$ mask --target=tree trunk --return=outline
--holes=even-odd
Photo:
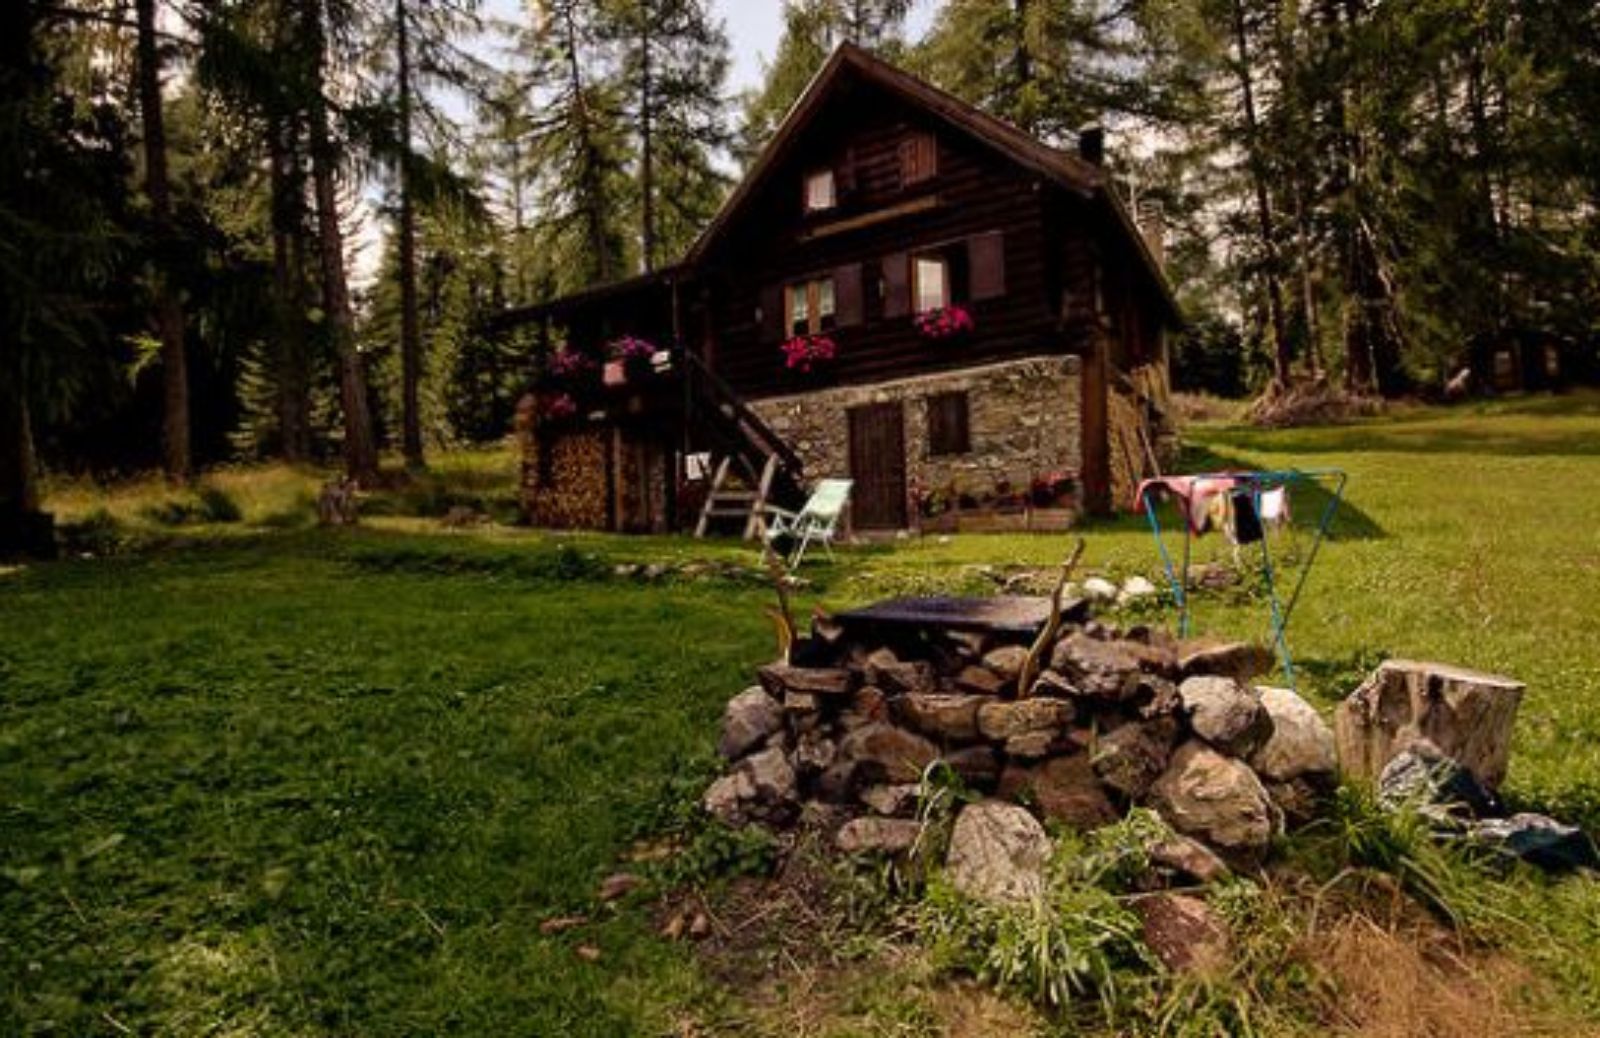
[[[309,376],[307,366],[305,327],[304,225],[302,218],[302,182],[292,120],[279,116],[269,128],[270,174],[272,214],[273,282],[276,353],[275,391],[281,453],[285,460],[295,464],[307,460],[310,452],[309,407]]]
[[[53,558],[57,550],[51,516],[41,512],[28,405],[18,380],[0,378],[0,559],[15,556]]]
[[[1486,786],[1498,788],[1508,768],[1515,719],[1526,687],[1513,679],[1438,663],[1389,659],[1336,708],[1334,726],[1340,764],[1347,777],[1375,784],[1389,761],[1421,739],[1432,743],[1439,751],[1461,764]]]
[[[0,379],[0,528],[10,529],[22,515],[37,512],[40,504],[37,482],[29,411],[20,385],[9,376]]]
[[[378,462],[367,395],[364,365],[355,341],[353,316],[345,268],[335,173],[337,155],[329,134],[324,69],[326,58],[321,0],[308,0],[306,8],[309,18],[307,42],[314,50],[316,64],[311,101],[310,144],[313,184],[317,213],[319,254],[326,318],[339,360],[344,439],[343,452],[348,476],[360,485],[371,486],[377,482]]]
[[[176,244],[172,218],[161,89],[161,64],[156,38],[155,0],[136,0],[137,40],[137,71],[145,164],[145,190],[150,202],[157,252],[154,275],[154,321],[160,342],[164,385],[163,462],[168,479],[187,483],[193,476],[190,436],[189,396],[184,335],[184,318],[168,264]]]
[[[1247,160],[1255,198],[1257,222],[1262,244],[1266,301],[1273,344],[1273,384],[1280,390],[1289,386],[1291,357],[1277,257],[1275,225],[1260,138],[1249,52],[1244,0],[1233,0],[1232,8],[1237,64],[1245,129]]]
[[[406,0],[394,0],[397,38],[398,104],[400,145],[399,170],[399,215],[398,248],[401,312],[402,410],[402,449],[407,469],[425,468],[421,428],[419,392],[422,347],[417,293],[415,216],[410,171],[412,132],[412,92]]]
[[[1345,199],[1338,229],[1348,307],[1354,314],[1346,318],[1346,382],[1351,391],[1390,394],[1400,391],[1402,342],[1395,318],[1395,290],[1391,276],[1385,268],[1382,246],[1372,221],[1374,212],[1364,197],[1364,185],[1372,179],[1367,140],[1351,113],[1363,110],[1360,78],[1353,78],[1335,87],[1330,123],[1335,129],[1336,173],[1331,182],[1330,196]],[[1329,48],[1335,55],[1349,44],[1346,29],[1356,30],[1366,13],[1362,0],[1336,0],[1329,16]],[[1346,88],[1356,95],[1352,101],[1345,97]]]
[[[655,102],[652,77],[651,9],[648,0],[640,0],[641,46],[640,120],[641,130],[641,195],[643,268],[647,272],[653,271],[655,262],[656,234],[654,200],[655,188],[652,120]]]

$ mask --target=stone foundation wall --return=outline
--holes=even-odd
[[[903,404],[908,485],[942,489],[953,485],[960,492],[980,496],[993,492],[998,484],[1008,483],[1014,491],[1026,490],[1035,477],[1058,472],[1077,477],[1081,466],[1081,362],[1077,356],[1048,356],[860,386],[826,388],[790,396],[754,401],[749,406],[797,451],[810,478],[850,475],[848,409],[862,405],[895,402]],[[930,457],[926,398],[947,392],[967,392],[970,452]]]

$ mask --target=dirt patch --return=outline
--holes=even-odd
[[[1042,1019],[1027,1007],[1005,999],[982,985],[940,975],[879,902],[879,879],[851,876],[819,843],[821,833],[805,829],[772,878],[739,878],[714,891],[683,891],[661,901],[655,913],[659,930],[702,913],[710,925],[693,946],[705,972],[724,990],[734,995],[734,1008],[714,1022],[687,1025],[684,1034],[709,1035],[725,1033],[779,1035],[785,1038],[827,1038],[838,1035],[883,1034],[980,1038],[1003,1034],[1021,1038],[1044,1033]]]
[[[1442,932],[1432,932],[1415,927],[1386,928],[1364,916],[1349,916],[1307,945],[1307,956],[1335,986],[1332,1023],[1338,1033],[1378,1038],[1479,1038],[1485,1034],[1513,1038],[1600,1033],[1592,1029],[1575,1029],[1573,1022],[1549,1014],[1542,1006],[1548,998],[1539,981],[1522,967],[1502,956],[1468,950]]]

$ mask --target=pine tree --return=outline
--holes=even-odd
[[[540,98],[528,145],[529,160],[540,169],[537,235],[544,258],[560,289],[568,290],[617,279],[628,268],[625,228],[629,222],[627,152],[622,92],[611,69],[601,9],[585,0],[545,0],[536,21],[522,40],[529,67],[529,86]]]
[[[422,135],[438,147],[441,128],[450,124],[430,101],[424,86],[445,86],[458,91],[472,90],[482,70],[459,47],[456,41],[481,28],[476,17],[477,0],[392,0],[390,24],[393,47],[393,140],[379,138],[375,156],[393,169],[396,210],[397,275],[400,290],[401,424],[402,453],[409,468],[421,468],[425,464],[419,396],[424,363],[417,283],[417,211],[422,178],[434,186],[452,179],[446,171],[435,167],[418,147],[418,119],[434,132]]]
[[[107,282],[124,273],[116,262],[126,214],[117,211],[127,172],[115,147],[106,147],[110,119],[75,106],[62,89],[58,71],[44,55],[43,39],[62,27],[48,20],[60,14],[33,0],[0,5],[0,228],[6,244],[0,256],[0,416],[0,554],[48,550],[48,523],[41,513],[34,429],[41,416],[71,415],[92,370],[110,368],[110,352],[103,349],[95,308]]]
[[[347,475],[361,485],[372,486],[378,478],[378,457],[369,402],[365,366],[357,345],[345,260],[344,237],[340,222],[338,167],[341,157],[329,123],[328,72],[331,52],[330,15],[349,17],[346,8],[324,10],[323,0],[300,0],[300,24],[304,44],[312,52],[312,80],[309,86],[309,153],[316,214],[318,249],[325,317],[339,363],[340,402],[343,414],[343,452]]]
[[[786,0],[784,7],[784,26],[773,61],[766,67],[762,87],[747,93],[743,99],[744,119],[737,153],[745,166],[753,160],[839,42],[849,42],[895,56],[909,5],[901,0]]]
[[[183,314],[172,271],[163,267],[162,260],[172,254],[175,243],[162,94],[162,54],[156,38],[156,0],[135,0],[137,27],[137,89],[143,129],[144,189],[150,206],[157,261],[153,270],[154,320],[160,341],[164,385],[163,462],[169,479],[185,483],[193,476],[188,378]]]
[[[636,143],[640,261],[645,271],[653,270],[662,258],[680,253],[714,213],[725,185],[714,164],[714,156],[729,145],[723,90],[729,64],[727,39],[703,0],[612,0],[605,13],[605,37],[620,51],[618,73],[625,101],[624,112]]]

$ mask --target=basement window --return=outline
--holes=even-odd
[[[958,391],[934,394],[926,398],[926,407],[928,438],[928,452],[930,457],[965,454],[971,452],[968,393]]]
[[[833,209],[837,204],[837,197],[834,172],[830,169],[814,171],[806,176],[804,183],[804,204],[806,212],[815,212]]]
[[[791,283],[785,287],[785,310],[788,333],[792,335],[816,334],[833,330],[836,324],[836,308],[835,287],[832,275]]]

